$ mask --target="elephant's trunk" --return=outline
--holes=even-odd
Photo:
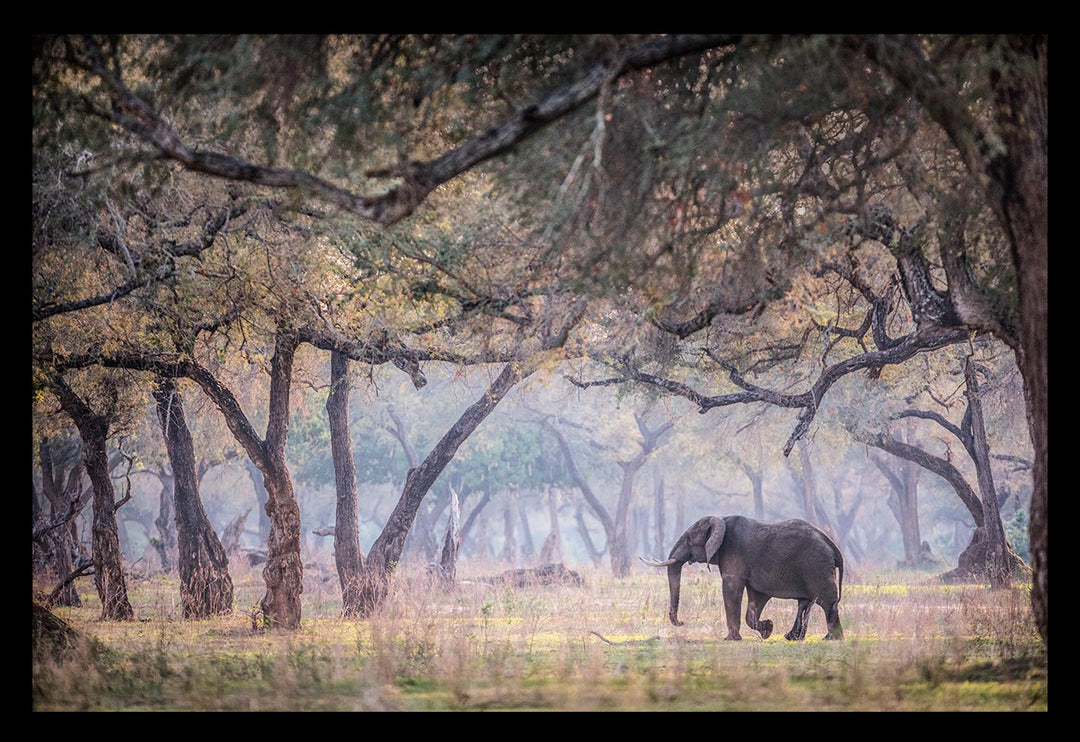
[[[677,617],[680,598],[681,572],[684,563],[680,561],[669,564],[667,568],[669,581],[670,599],[669,618],[672,624],[676,626],[682,626],[683,624]]]

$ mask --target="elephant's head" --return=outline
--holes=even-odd
[[[684,625],[677,617],[680,596],[681,572],[684,563],[711,563],[718,564],[718,553],[722,545],[727,525],[722,517],[708,516],[700,519],[688,528],[676,541],[670,552],[667,561],[647,561],[651,566],[667,567],[669,583],[670,599],[669,618],[674,625],[679,626]]]

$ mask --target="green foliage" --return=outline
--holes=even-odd
[[[1006,539],[1009,545],[1017,555],[1027,563],[1031,563],[1029,531],[1029,519],[1027,509],[1020,508],[1014,513],[1013,517],[1003,523]]]

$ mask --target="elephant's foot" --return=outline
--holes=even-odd
[[[797,632],[793,630],[786,633],[784,638],[790,641],[800,641],[804,640],[804,636]]]
[[[822,638],[825,640],[843,640],[843,635],[842,631],[832,632],[831,631]]]
[[[741,641],[742,637],[738,631],[730,631],[724,640],[731,641]]]
[[[761,620],[758,624],[758,629],[761,635],[762,639],[767,639],[771,636],[774,626],[772,620]]]

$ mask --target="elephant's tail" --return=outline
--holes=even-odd
[[[833,543],[836,562],[836,566],[838,569],[838,579],[837,602],[839,603],[842,593],[842,589],[844,573],[844,561],[842,553],[837,545]]]
[[[843,555],[839,547],[832,538],[826,534],[826,540],[832,548],[834,555],[834,566],[839,570],[838,577],[837,604],[842,594],[842,590],[844,571],[844,560]]]

